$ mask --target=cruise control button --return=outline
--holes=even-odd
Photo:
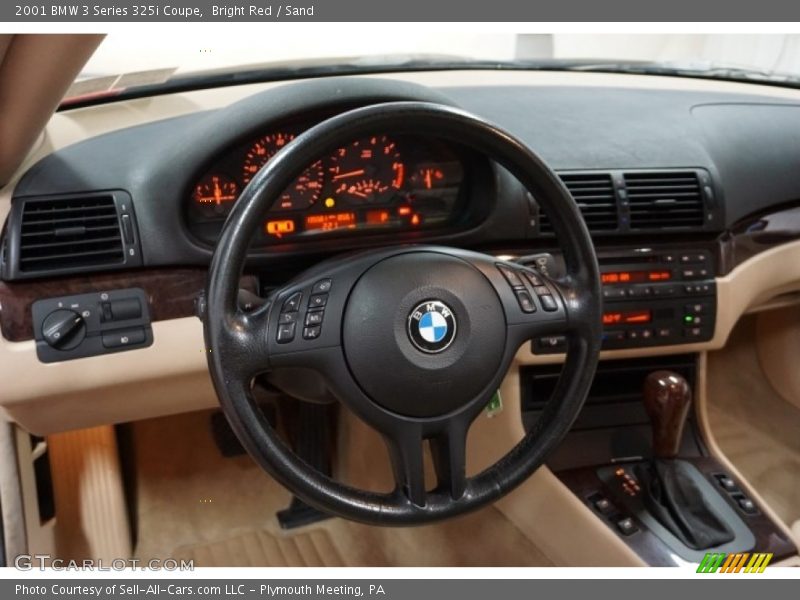
[[[308,305],[311,309],[324,307],[327,303],[328,298],[328,294],[315,294],[310,297]]]
[[[282,312],[294,312],[298,311],[302,300],[302,292],[296,292],[285,301],[282,307]]]
[[[517,271],[505,265],[497,264],[496,266],[504,276],[508,282],[512,287],[524,287],[524,285],[517,272]]]
[[[321,326],[317,325],[313,326],[305,327],[303,333],[303,338],[309,340],[318,338],[321,332]]]
[[[279,324],[277,334],[277,343],[286,343],[290,342],[294,339],[296,327],[296,322],[289,323]]]
[[[298,314],[297,312],[289,312],[287,313],[281,313],[279,316],[279,324],[285,324],[292,323],[296,322]]]
[[[557,304],[553,296],[549,295],[538,296],[544,310],[550,312],[556,311],[558,308]]]
[[[317,311],[309,311],[306,316],[305,323],[307,325],[318,325],[322,323],[323,319],[324,311],[319,310]]]
[[[128,329],[102,334],[102,345],[107,348],[115,348],[139,344],[145,342],[145,333],[144,328],[138,328]]]
[[[311,293],[313,294],[326,293],[330,291],[332,284],[331,279],[323,279],[318,281],[313,285]]]
[[[531,297],[526,290],[516,290],[516,296],[520,307],[523,312],[528,313],[532,313],[536,311],[535,305]]]

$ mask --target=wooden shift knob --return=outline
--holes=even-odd
[[[692,398],[691,388],[685,378],[678,374],[670,371],[663,370],[650,373],[645,380],[643,392],[645,409],[651,421],[654,453],[656,458],[670,459],[677,456],[685,423],[687,418]]]

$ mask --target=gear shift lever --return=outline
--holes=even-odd
[[[651,421],[654,456],[660,459],[671,459],[677,456],[680,446],[683,431],[688,414],[692,398],[691,388],[686,380],[681,375],[669,371],[661,370],[650,373],[645,380],[643,392],[645,409]]]
[[[641,484],[644,505],[652,516],[686,545],[697,550],[710,548],[732,540],[735,536],[707,502],[704,492],[687,473],[688,463],[677,458],[692,396],[689,384],[681,375],[668,371],[654,371],[646,377],[643,392],[645,408],[650,418],[652,427],[654,460],[637,466],[635,471]]]

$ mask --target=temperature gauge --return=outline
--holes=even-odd
[[[238,187],[235,181],[231,178],[222,174],[209,174],[202,179],[196,186],[193,193],[193,199],[203,212],[213,216],[218,215],[226,215],[238,196]]]

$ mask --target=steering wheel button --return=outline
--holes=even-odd
[[[525,275],[528,280],[533,287],[543,286],[544,284],[541,278],[536,274],[532,272],[527,272],[526,270]]]
[[[512,287],[517,287],[521,288],[525,286],[524,285],[516,270],[502,264],[496,264],[497,267],[507,280]]]
[[[297,312],[288,312],[279,314],[279,324],[288,324],[296,322],[298,314]]]
[[[305,323],[306,326],[314,325],[318,325],[322,323],[324,314],[324,311],[320,310],[314,311],[309,311],[306,316]]]
[[[526,313],[532,313],[536,311],[535,305],[531,297],[526,290],[517,290],[516,295],[518,302],[522,311]]]
[[[331,279],[323,279],[316,282],[313,286],[311,292],[313,294],[326,293],[330,291],[332,284]]]
[[[538,297],[540,301],[544,310],[550,312],[557,311],[558,307],[556,302],[552,295],[543,295]]]
[[[321,325],[315,325],[313,326],[305,327],[303,333],[303,338],[308,340],[315,339],[319,337],[321,332]]]
[[[296,327],[295,321],[290,323],[285,323],[279,324],[277,334],[277,343],[286,343],[290,342],[294,339]]]
[[[328,294],[322,293],[324,294],[318,294],[312,295],[309,299],[308,307],[311,309],[318,308],[323,308],[327,303],[328,298]]]
[[[541,285],[539,286],[534,287],[534,293],[538,296],[542,297],[540,296],[549,295],[550,291],[546,286],[542,285]]]
[[[302,292],[297,292],[289,297],[283,304],[281,312],[285,313],[288,312],[294,312],[298,311],[302,300]]]

